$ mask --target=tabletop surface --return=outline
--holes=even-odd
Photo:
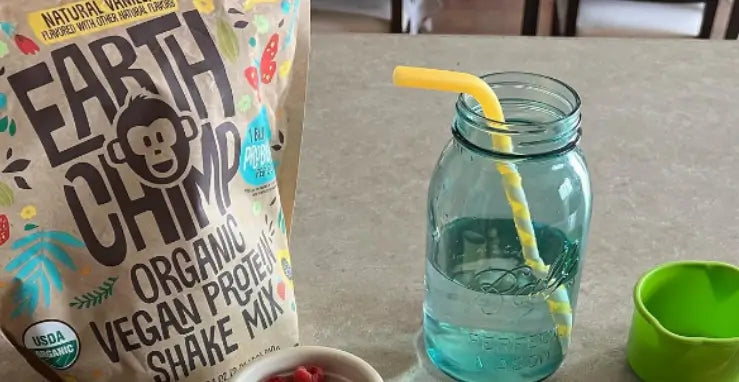
[[[660,262],[681,259],[713,259],[739,263],[739,217],[735,190],[739,189],[739,128],[739,78],[736,74],[739,50],[736,42],[706,41],[627,40],[363,35],[316,35],[313,39],[310,85],[296,213],[291,242],[299,303],[302,343],[341,347],[370,361],[389,382],[445,380],[438,376],[428,376],[423,358],[417,355],[423,293],[427,183],[441,149],[450,136],[449,125],[453,110],[454,95],[393,88],[389,80],[395,64],[423,65],[482,73],[509,70],[529,71],[551,75],[572,85],[583,97],[584,133],[583,143],[594,184],[595,203],[590,242],[586,258],[572,347],[565,364],[551,380],[571,382],[636,382],[625,363],[624,348],[632,309],[631,288],[641,273]],[[0,350],[0,376],[19,381],[37,381],[17,357]]]
[[[570,355],[551,381],[638,381],[626,365],[624,350],[632,311],[631,288],[642,273],[658,263],[681,259],[710,259],[739,263],[739,220],[736,191],[739,187],[739,78],[736,74],[739,50],[736,42],[712,41],[565,39],[504,37],[349,35],[314,35],[309,93],[296,212],[291,242],[300,314],[302,343],[340,347],[372,362],[388,382],[446,380],[426,373],[427,365],[417,351],[422,312],[427,183],[442,147],[451,136],[449,128],[455,95],[394,88],[389,80],[396,64],[420,65],[482,73],[513,70],[541,73],[561,79],[575,88],[583,98],[583,144],[594,185],[594,213]]]

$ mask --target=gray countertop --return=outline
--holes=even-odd
[[[712,259],[739,263],[739,218],[736,195],[739,188],[739,77],[736,73],[739,47],[735,41],[622,40],[362,35],[315,35],[313,41],[309,97],[296,211],[291,246],[296,271],[302,343],[334,346],[351,351],[371,362],[389,382],[445,380],[428,376],[417,354],[423,292],[427,184],[441,148],[450,137],[449,122],[453,113],[454,95],[393,88],[390,73],[396,64],[422,65],[481,73],[510,70],[531,71],[554,76],[573,86],[583,96],[584,145],[593,181],[595,199],[591,238],[587,254],[572,347],[565,364],[551,381],[637,381],[625,363],[624,349],[632,310],[631,289],[640,274],[658,263],[680,259]]]

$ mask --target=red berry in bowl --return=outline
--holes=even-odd
[[[324,370],[320,367],[316,366],[298,366],[294,371],[292,375],[292,379],[289,377],[275,376],[268,379],[264,382],[325,382],[325,374]]]
[[[309,372],[305,366],[299,366],[294,370],[293,375],[294,382],[315,382],[313,378],[313,375]]]
[[[317,366],[309,366],[305,368],[307,369],[307,370],[311,375],[313,379],[312,382],[323,382],[325,377],[324,370],[321,368]]]

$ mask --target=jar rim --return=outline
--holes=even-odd
[[[579,119],[582,104],[580,96],[574,88],[564,82],[553,77],[536,73],[520,71],[504,71],[485,74],[479,77],[491,86],[511,84],[520,82],[506,81],[491,81],[491,79],[499,78],[504,76],[519,75],[548,82],[555,86],[562,87],[567,94],[560,94],[550,87],[541,89],[546,89],[557,96],[566,100],[572,105],[571,110],[556,118],[550,121],[543,122],[525,121],[501,121],[489,118],[471,106],[468,102],[465,93],[459,93],[457,101],[457,111],[463,111],[462,115],[467,115],[472,117],[486,129],[492,132],[503,134],[514,134],[531,132],[530,130],[526,131],[517,131],[515,127],[527,128],[536,127],[539,129],[545,129],[549,125],[561,124],[569,119]],[[570,97],[573,102],[569,102]],[[496,127],[501,125],[506,127]],[[465,119],[471,119],[465,116]]]

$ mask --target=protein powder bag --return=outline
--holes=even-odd
[[[0,327],[4,336],[0,358],[12,352],[23,355],[40,375],[33,377],[15,375],[17,366],[2,364],[0,375],[20,381],[48,379],[70,381],[225,381],[256,356],[297,344],[297,319],[287,234],[293,202],[304,104],[308,45],[308,0],[0,0]]]

